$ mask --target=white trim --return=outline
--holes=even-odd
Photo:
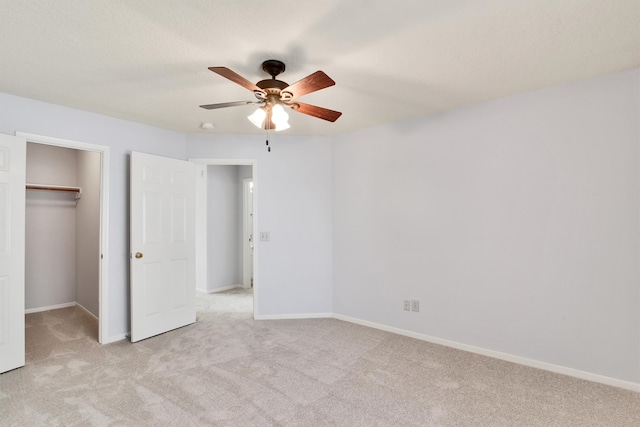
[[[256,159],[228,159],[206,158],[188,158],[188,161],[198,163],[209,165],[240,165],[253,166],[257,163]]]
[[[99,322],[99,318],[82,305],[81,304],[76,302],[76,307],[77,307],[84,311],[85,314],[92,319],[97,322]]]
[[[70,140],[39,135],[16,131],[16,136],[24,137],[29,142],[35,142],[42,144],[71,148],[88,151],[108,151],[110,147],[101,145]]]
[[[631,382],[562,366],[523,357],[448,340],[414,332],[381,324],[339,314],[333,313],[332,317],[336,319],[377,329],[448,347],[482,355],[518,364],[548,371],[573,377],[633,391],[640,392],[640,383]]]
[[[100,249],[101,259],[99,265],[99,292],[98,343],[106,343],[105,339],[109,336],[108,332],[109,320],[108,316],[109,310],[108,298],[109,282],[109,196],[110,170],[110,148],[106,146],[75,141],[21,132],[15,132],[16,136],[24,137],[27,141],[36,143],[89,151],[97,152],[101,154],[100,211]]]
[[[195,163],[195,170],[196,174],[195,181],[195,190],[196,194],[195,207],[195,216],[196,214],[195,225],[196,232],[195,241],[196,246],[195,253],[195,266],[196,290],[201,290],[206,291],[208,281],[207,248],[208,235],[207,226],[207,188],[208,176],[207,165]]]
[[[299,313],[297,314],[286,314],[264,315],[254,315],[254,320],[286,320],[305,319],[309,319],[330,318],[334,317],[333,313]]]
[[[252,269],[253,263],[251,260],[253,252],[253,247],[255,247],[254,230],[251,230],[251,236],[249,232],[249,227],[247,219],[249,210],[248,205],[250,200],[251,210],[251,224],[253,223],[252,219],[253,213],[253,204],[254,200],[253,195],[253,177],[242,178],[242,263],[242,277],[243,287],[247,288],[251,287],[253,273]]]
[[[71,307],[75,306],[78,304],[75,302],[68,302],[70,303],[65,303],[47,306],[35,308],[27,309],[25,309],[25,314],[30,314],[34,313],[47,311],[54,310]]]
[[[216,288],[212,290],[208,290],[199,288],[195,289],[199,292],[206,294],[210,294],[222,292],[234,289],[243,289],[245,288],[241,285],[235,285],[231,286],[228,286],[224,287]]]
[[[108,344],[128,339],[130,335],[130,333],[124,333],[126,334],[121,334],[110,337],[109,337],[105,340],[102,341],[101,344]]]
[[[227,159],[205,158],[188,158],[188,161],[201,164],[212,165],[227,165],[252,166],[252,176],[254,184],[253,190],[254,192],[254,203],[253,208],[254,212],[253,221],[253,229],[258,231],[258,217],[259,199],[258,194],[259,189],[258,180],[258,164],[257,159]],[[260,245],[254,245],[253,270],[254,283],[253,290],[253,318],[258,319],[260,297],[259,296],[259,258]]]

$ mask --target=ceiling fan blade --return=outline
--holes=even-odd
[[[316,72],[283,89],[283,92],[288,92],[292,94],[292,99],[335,85],[335,81],[334,81],[322,71],[316,71]]]
[[[296,102],[288,105],[297,112],[315,117],[332,122],[335,122],[343,113],[336,111],[312,105]]]
[[[208,69],[213,72],[222,76],[251,91],[258,91],[262,92],[262,89],[261,89],[253,83],[248,80],[235,72],[226,67],[209,67]]]
[[[236,106],[247,105],[263,105],[263,103],[261,102],[247,101],[235,101],[237,102],[232,102],[212,104],[204,105],[200,105],[200,108],[203,108],[208,110],[224,108]]]

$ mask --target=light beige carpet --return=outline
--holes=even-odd
[[[34,426],[43,425],[90,425],[341,426],[640,426],[640,394],[500,361],[332,319],[259,321],[251,320],[251,295],[239,289],[220,294],[198,295],[198,320],[196,324],[134,344],[126,341],[100,346],[96,341],[95,326],[76,308],[27,315],[27,366],[0,375],[0,425]]]

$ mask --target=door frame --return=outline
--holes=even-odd
[[[251,197],[251,223],[253,226],[253,204],[255,200],[253,196],[253,177],[251,178],[244,178],[242,188],[242,227],[243,231],[242,235],[243,282],[243,286],[247,288],[251,287],[253,276],[253,262],[249,262],[253,257],[252,253],[255,246],[255,232],[252,228],[251,236],[249,236],[247,224],[248,206],[247,200]],[[250,263],[251,267],[251,272],[247,268]]]
[[[101,257],[99,265],[99,275],[98,279],[99,285],[98,342],[102,344],[109,343],[108,322],[108,295],[109,283],[108,279],[109,263],[108,253],[109,233],[109,184],[110,180],[109,157],[109,147],[105,146],[27,133],[21,132],[16,132],[15,135],[25,138],[27,142],[100,153],[101,165],[100,194],[100,221],[99,246]]]
[[[26,360],[25,299],[25,280],[26,238],[25,234],[26,214],[26,198],[25,187],[26,165],[26,142],[24,138],[2,133],[0,133],[0,158],[1,193],[0,197],[2,222],[2,248],[0,280],[0,375],[25,365]]]
[[[212,158],[189,158],[188,161],[208,166],[252,166],[252,173],[254,197],[253,212],[253,224],[254,234],[257,229],[258,207],[258,193],[259,189],[258,182],[258,168],[257,159],[234,159]],[[259,304],[259,272],[258,266],[259,246],[254,243],[253,270],[253,319],[259,312],[258,308]],[[206,239],[202,239],[200,242],[196,241],[196,283],[206,283],[206,269],[198,265],[198,254],[202,253],[206,253]],[[203,232],[200,228],[202,225],[196,221],[196,236],[200,233],[206,233],[206,227]],[[196,199],[202,199],[202,194],[196,193]],[[206,185],[204,197],[206,201]],[[206,202],[203,207],[206,209]],[[198,203],[195,208],[198,209]],[[199,208],[202,209],[202,203]]]

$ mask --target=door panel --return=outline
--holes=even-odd
[[[187,199],[183,196],[172,195],[170,199],[171,203],[171,243],[177,243],[186,242],[186,225],[187,203]]]
[[[25,290],[24,268],[25,240],[25,179],[26,157],[26,142],[24,138],[0,134],[0,373],[23,366],[25,362],[25,328],[24,324],[25,306],[24,296]]]
[[[131,159],[131,342],[138,341],[195,322],[195,166],[190,162],[133,152]]]

